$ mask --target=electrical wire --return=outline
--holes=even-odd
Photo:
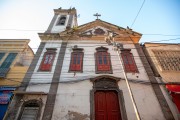
[[[180,34],[169,34],[155,33],[143,33],[142,32],[143,36],[145,35],[146,36],[180,36]],[[13,31],[11,30],[16,31],[45,31],[47,30],[42,30],[28,29],[0,29],[0,31]],[[125,38],[128,36],[121,36]]]
[[[131,23],[131,28],[132,28],[140,12],[145,2],[145,0],[144,0],[136,16],[132,24]]]

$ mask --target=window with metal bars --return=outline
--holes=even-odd
[[[47,50],[44,54],[43,59],[41,63],[40,68],[39,70],[42,71],[51,71],[51,70],[53,63],[56,53],[55,51],[57,50],[53,48],[47,48]]]
[[[112,73],[112,69],[110,55],[107,51],[109,49],[104,47],[98,47],[100,48],[96,48],[97,53],[96,51],[95,56],[96,62],[95,60],[96,64],[96,73]]]
[[[84,56],[83,49],[81,48],[73,48],[73,52],[71,54],[71,60],[70,65],[69,72],[82,72],[83,70],[83,54]]]
[[[133,55],[130,51],[132,50],[129,49],[123,49],[125,50],[121,50],[121,55],[124,65],[125,72],[136,73],[138,73],[138,70],[136,64],[134,60]]]
[[[22,108],[22,110],[19,118],[21,119],[19,120],[37,120],[39,116],[40,107],[39,103],[34,100],[30,101],[32,100],[28,101],[26,101],[30,103],[25,103]]]

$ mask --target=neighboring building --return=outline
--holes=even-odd
[[[161,84],[161,88],[168,103],[174,115],[175,116],[180,119],[180,44],[159,43],[158,43],[145,43],[143,46],[143,50],[145,51],[147,58],[159,83],[163,83],[164,85],[162,86]]]
[[[77,24],[76,8],[70,9],[54,9],[54,16],[46,32],[38,34],[41,39],[41,43],[33,60],[27,73],[24,78],[23,83],[15,95],[5,119],[10,120],[24,120],[29,119],[52,120],[128,120],[134,120],[136,117],[123,72],[123,68],[121,64],[121,56],[123,62],[127,77],[130,82],[130,85],[138,111],[142,120],[173,120],[174,118],[158,85],[149,84],[156,80],[140,46],[138,43],[142,35],[141,34],[130,29],[126,29],[98,19],[89,23],[79,26]],[[118,45],[120,49],[113,47]]]
[[[32,50],[29,46],[28,44],[30,40],[28,39],[0,39],[0,120],[2,120],[5,113],[10,102],[12,98],[13,92],[18,87],[19,87],[23,79],[34,56],[34,54]]]

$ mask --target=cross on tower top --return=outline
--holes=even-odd
[[[93,15],[97,17],[97,20],[99,16],[100,16],[102,15],[97,13]]]

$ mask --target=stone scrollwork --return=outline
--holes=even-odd
[[[112,88],[116,88],[117,86],[115,81],[111,81],[107,79],[103,79],[103,80],[96,81],[94,85],[95,85],[96,88],[106,88],[104,89]]]
[[[116,77],[105,75],[101,76],[99,76],[91,79],[91,80],[93,83],[93,87],[96,88],[107,89],[114,88],[118,88],[117,83],[117,82],[121,79]]]

